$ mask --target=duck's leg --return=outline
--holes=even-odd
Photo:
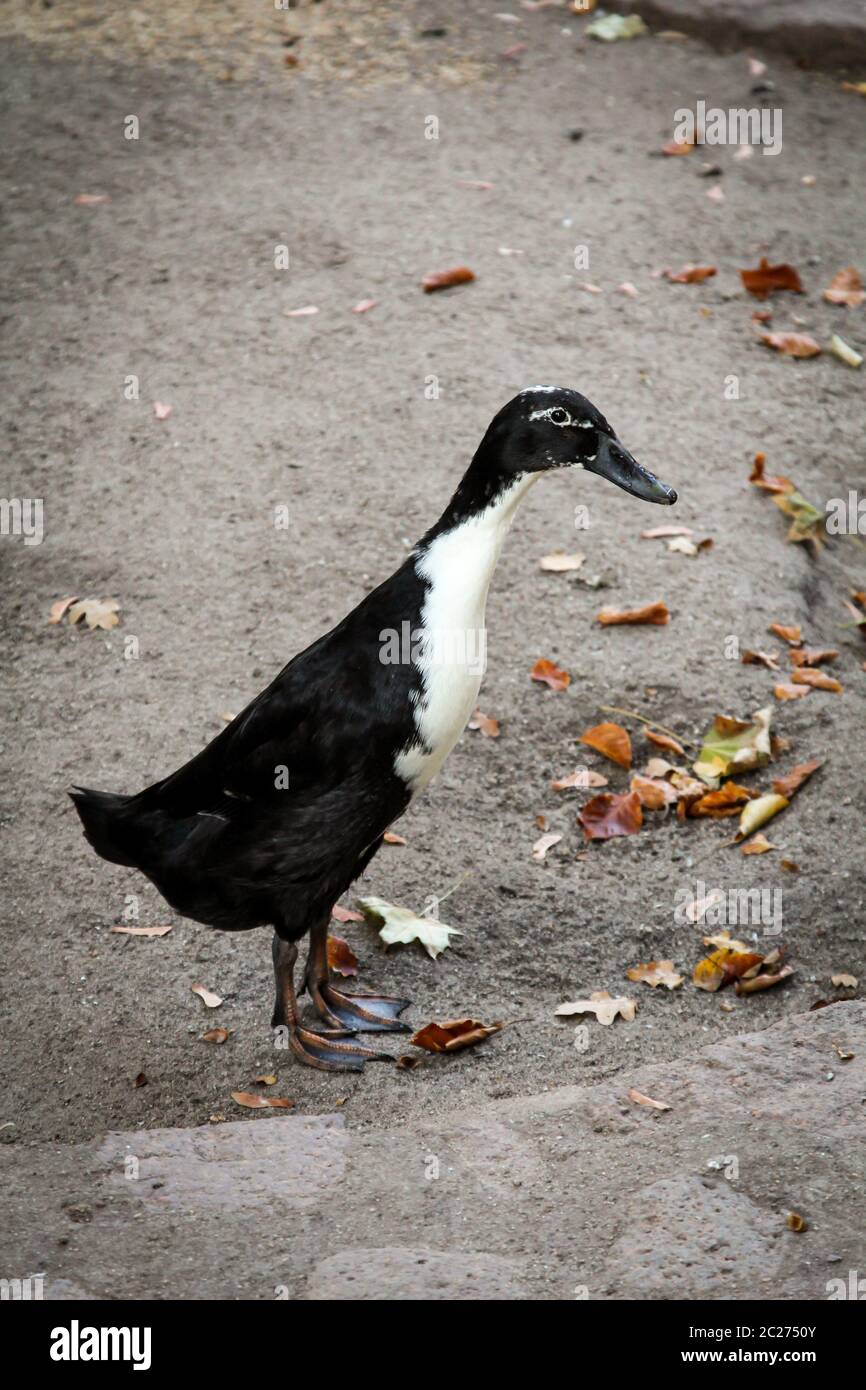
[[[351,994],[335,988],[329,981],[327,953],[328,919],[311,929],[309,954],[305,972],[304,981],[316,1011],[334,1029],[345,1028],[360,1032],[373,1032],[384,1031],[409,1032],[411,1027],[399,1020],[399,1015],[412,1001],[405,999],[377,994]]]
[[[345,1041],[352,1033],[339,1023],[334,1032],[319,1032],[303,1028],[300,1024],[293,975],[297,952],[296,944],[284,940],[275,932],[272,945],[276,988],[276,1000],[271,1026],[287,1028],[289,1044],[297,1059],[307,1065],[327,1071],[362,1071],[366,1060],[374,1059],[391,1060],[388,1055],[354,1042]]]

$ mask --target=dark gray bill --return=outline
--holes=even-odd
[[[655,503],[671,505],[677,501],[676,491],[658,479],[635,460],[616,437],[602,436],[595,461],[584,463],[585,469],[604,477],[638,498]]]

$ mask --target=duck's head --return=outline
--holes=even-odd
[[[490,425],[485,442],[496,450],[498,469],[515,476],[569,467],[581,468],[605,478],[642,500],[669,505],[677,501],[677,492],[639,464],[621,442],[605,418],[588,399],[572,389],[550,386],[536,386],[522,391],[499,412]]]

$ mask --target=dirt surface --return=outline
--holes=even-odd
[[[104,49],[16,31],[2,57],[7,294],[3,414],[8,495],[45,498],[44,543],[4,536],[5,863],[2,1137],[23,1143],[241,1117],[229,1095],[271,1070],[302,1114],[340,1112],[349,1127],[394,1124],[605,1077],[774,1023],[835,995],[830,974],[863,971],[863,643],[845,623],[848,591],[866,587],[863,540],[838,538],[817,558],[785,540],[786,518],[746,481],[757,448],[819,506],[862,485],[863,375],[829,355],[793,362],[761,347],[737,270],[764,255],[799,266],[808,293],[773,298],[773,329],[842,336],[866,352],[865,312],[826,304],[820,292],[841,267],[865,263],[861,210],[863,101],[831,79],[773,65],[774,101],[785,110],[782,154],[739,161],[726,146],[709,152],[722,176],[699,177],[704,156],[656,158],[679,108],[703,97],[724,108],[754,102],[746,57],[658,39],[578,48],[581,21],[551,10],[523,14],[519,26],[446,2],[400,7],[400,62],[360,53],[344,82],[304,36],[297,69],[260,61],[235,34],[236,81],[170,43]],[[662,513],[591,477],[558,476],[540,482],[518,517],[491,594],[484,709],[503,723],[498,741],[467,732],[428,794],[399,825],[409,844],[382,850],[360,889],[415,908],[468,874],[441,911],[463,934],[435,964],[415,946],[385,952],[369,926],[345,929],[363,964],[358,984],[413,996],[412,1023],[468,1014],[513,1025],[477,1049],[405,1072],[384,1066],[336,1079],[298,1067],[272,1047],[269,935],[223,936],[172,916],[145,881],[90,854],[65,793],[71,782],[130,792],[168,772],[204,744],[279,668],[386,576],[442,508],[495,409],[535,381],[575,385],[600,407],[638,458],[681,492],[677,511]],[[768,703],[789,746],[777,770],[817,755],[826,765],[767,832],[777,850],[751,859],[728,847],[732,822],[681,824],[652,815],[638,836],[587,848],[574,816],[586,793],[551,793],[550,778],[602,760],[575,742],[609,704],[655,717],[695,745],[717,711],[743,717]],[[697,883],[782,890],[791,981],[749,999],[627,984],[627,967],[668,956],[688,975],[701,955],[702,929],[675,922],[676,895]],[[842,692],[777,705],[772,673],[725,657],[726,639],[778,650],[771,622],[800,623],[810,643],[838,647]],[[563,999],[624,987],[640,1001],[636,1021],[592,1030],[586,1052],[552,1012]],[[118,597],[123,624],[110,633],[47,625],[49,605],[70,593]],[[661,598],[671,607],[668,627],[600,629],[595,612]],[[662,521],[689,525],[715,545],[693,560],[637,535]],[[466,262],[478,281],[444,295],[423,296],[417,282],[429,270]],[[137,893],[141,925],[174,924],[160,940],[110,934]],[[705,285],[672,285],[650,272],[692,261],[719,267]],[[537,559],[557,547],[588,555],[577,576],[543,575]],[[572,672],[568,691],[553,694],[528,678],[540,655]],[[541,812],[564,838],[541,864],[530,857]],[[198,979],[226,1000],[210,1012],[189,991]],[[214,1024],[232,1030],[223,1048],[198,1040]],[[290,247],[291,270],[274,269],[274,246]],[[589,529],[573,529],[574,505],[589,507]],[[122,138],[127,115],[139,116],[140,140]],[[627,787],[627,774],[605,764],[614,791]],[[589,269],[575,270],[574,246],[589,247]],[[128,375],[139,376],[140,400],[123,398]],[[287,319],[283,311],[313,304],[318,315]],[[289,506],[289,531],[273,527],[280,505]],[[424,139],[429,115],[439,118],[439,140]],[[648,747],[629,719],[640,765]]]

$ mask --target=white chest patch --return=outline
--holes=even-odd
[[[417,561],[417,570],[429,585],[421,616],[421,631],[412,634],[415,662],[422,674],[422,691],[414,709],[416,736],[398,755],[394,769],[415,796],[426,787],[441,767],[462,732],[476,705],[486,665],[486,601],[490,582],[518,502],[538,474],[521,477],[508,492],[481,513],[435,539]]]

